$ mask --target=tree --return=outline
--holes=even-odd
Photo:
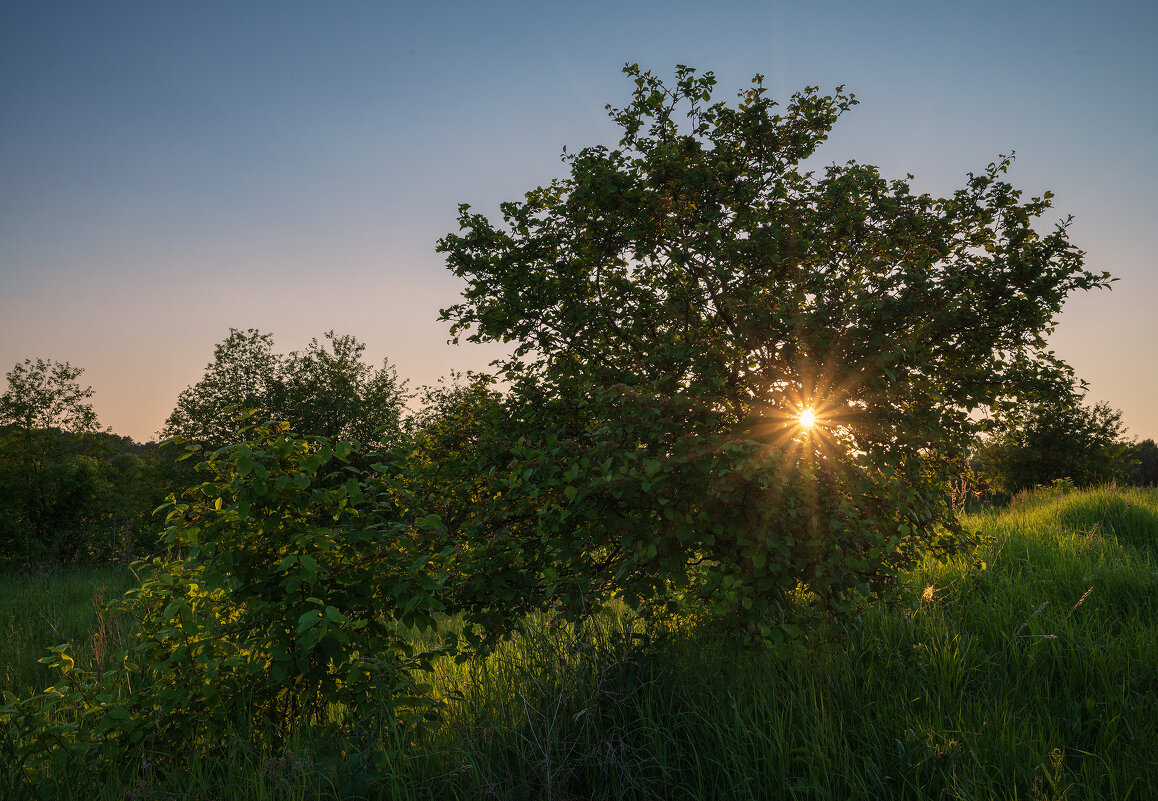
[[[514,342],[512,357],[496,363],[512,383],[507,419],[512,453],[492,466],[506,483],[479,513],[479,530],[501,531],[527,560],[531,584],[556,597],[568,587],[588,599],[609,588],[644,601],[669,598],[671,585],[692,586],[702,606],[757,628],[768,611],[790,606],[800,581],[831,611],[851,611],[862,592],[887,587],[896,571],[935,543],[942,524],[955,528],[946,485],[978,427],[975,410],[1004,408],[1064,383],[1069,370],[1045,348],[1055,317],[1069,293],[1109,285],[1109,274],[1088,272],[1063,223],[1041,233],[1033,225],[1050,207],[1050,192],[1028,200],[1003,179],[1012,157],[1001,157],[947,198],[912,193],[909,179],[886,180],[870,165],[834,163],[817,173],[803,167],[856,98],[839,88],[829,97],[808,86],[780,110],[757,77],[735,105],[712,101],[715,76],[680,66],[673,86],[629,64],[635,95],[623,109],[607,107],[623,134],[617,147],[594,146],[563,157],[571,173],[501,206],[502,225],[460,205],[459,230],[438,242],[452,272],[467,282],[461,302],[442,311],[456,340]],[[798,414],[813,408],[818,424],[804,428]],[[533,537],[551,557],[530,557]],[[566,578],[557,578],[559,564],[579,566]]]
[[[1132,448],[1132,458],[1137,461],[1138,468],[1137,473],[1137,483],[1142,486],[1153,486],[1158,485],[1158,446],[1153,439],[1147,439],[1135,444]]]
[[[253,329],[244,332],[232,328],[228,337],[215,347],[214,361],[209,364],[200,382],[183,390],[162,432],[167,437],[176,436],[200,444],[218,446],[238,440],[239,410],[254,410],[256,421],[287,420],[294,431],[337,439],[356,439],[367,445],[374,441],[380,428],[390,436],[398,432],[405,398],[405,382],[399,382],[395,369],[385,361],[377,370],[361,361],[365,346],[353,337],[327,332],[324,344],[313,338],[305,351],[282,355],[274,352],[272,335]]]
[[[978,453],[982,473],[987,474],[998,489],[1009,495],[1040,485],[1048,485],[1057,480],[1068,479],[1079,488],[1116,479],[1131,479],[1130,447],[1123,439],[1121,413],[1102,401],[1090,407],[1083,402],[1083,393],[1075,385],[1067,391],[1056,393],[1013,411],[1003,422],[1003,431],[985,443]]]
[[[89,400],[93,394],[92,387],[82,387],[77,381],[84,369],[51,360],[27,359],[6,374],[7,388],[0,400],[0,546],[6,560],[21,562],[47,560],[74,562],[84,553],[86,541],[100,514],[99,474],[101,465],[93,456],[99,453],[97,437],[100,424]]]
[[[331,331],[325,334],[325,344],[313,338],[304,352],[292,352],[282,360],[281,369],[271,390],[271,405],[276,416],[290,421],[297,430],[336,439],[373,443],[381,435],[396,436],[400,428],[405,398],[405,382],[399,382],[395,368],[386,362],[377,370],[361,361],[366,346],[350,335],[340,336]]]
[[[174,409],[166,421],[161,434],[166,437],[177,436],[197,443],[221,445],[236,439],[237,428],[237,409],[253,409],[259,418],[269,419],[272,412],[268,403],[272,385],[281,368],[282,357],[274,353],[272,335],[253,329],[242,331],[231,328],[226,339],[214,347],[214,358],[199,381],[181,392]]]
[[[34,362],[30,358],[16,365],[6,375],[7,389],[0,399],[0,424],[14,426],[24,431],[61,431],[80,436],[100,430],[96,415],[88,400],[94,394],[91,387],[82,387],[77,381],[84,368],[74,368],[67,362],[38,359]]]

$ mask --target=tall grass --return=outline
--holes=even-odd
[[[133,629],[132,621],[110,610],[106,602],[119,599],[136,581],[126,566],[28,570],[0,573],[0,692],[23,693],[36,692],[51,684],[57,678],[48,668],[37,661],[46,654],[46,647],[68,642],[74,644],[70,651],[82,666],[103,670],[118,651],[126,645]]]
[[[1148,799],[1158,797],[1158,492],[1107,488],[1023,496],[1005,510],[977,514],[965,521],[986,543],[949,561],[922,563],[905,577],[912,601],[901,607],[868,609],[852,628],[810,631],[792,654],[746,649],[710,631],[649,629],[619,608],[577,629],[541,616],[526,620],[519,635],[484,661],[437,663],[431,690],[440,700],[440,718],[405,739],[359,750],[334,733],[303,734],[294,743],[274,747],[247,731],[182,772],[166,772],[163,760],[122,768],[118,786],[88,787],[76,794],[95,798],[712,799]],[[2,669],[9,685],[41,682],[31,640],[83,642],[96,627],[92,585],[61,575],[7,580],[33,581],[42,601],[5,620]],[[43,604],[55,630],[34,623]],[[77,617],[64,638],[65,608]]]

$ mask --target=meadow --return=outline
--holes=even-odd
[[[978,534],[978,545],[948,561],[926,561],[904,576],[907,602],[867,609],[849,625],[806,631],[794,648],[770,652],[686,624],[654,629],[616,608],[576,629],[540,615],[525,620],[518,635],[484,660],[436,662],[426,680],[436,701],[424,722],[387,738],[371,721],[349,720],[344,734],[300,729],[291,734],[237,730],[220,745],[187,758],[163,753],[108,766],[98,775],[65,763],[35,788],[11,765],[0,765],[0,789],[15,796],[102,799],[571,799],[575,798],[676,799],[1150,799],[1158,793],[1158,490],[1103,488],[1078,491],[1042,491],[1019,497],[1007,508],[972,513],[965,526]],[[104,670],[133,636],[133,622],[107,605],[136,582],[127,567],[0,574],[0,691],[26,697],[58,680],[39,660],[49,646],[70,641],[78,667]]]

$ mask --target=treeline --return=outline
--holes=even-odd
[[[101,429],[88,401],[93,391],[77,383],[82,370],[65,363],[28,359],[8,373],[8,388],[0,402],[0,564],[67,564],[122,561],[156,553],[163,519],[155,513],[169,495],[180,496],[201,480],[194,468],[204,455],[241,437],[239,410],[248,410],[248,423],[285,420],[291,429],[338,441],[357,440],[369,447],[406,442],[418,461],[417,474],[478,439],[481,408],[497,404],[499,396],[485,380],[426,388],[417,399],[417,412],[403,414],[411,396],[388,362],[376,369],[362,361],[364,345],[354,338],[327,333],[321,344],[315,338],[303,352],[275,354],[271,335],[253,329],[232,331],[218,346],[201,379],[181,393],[163,429],[164,441],[143,443]],[[1142,486],[1158,486],[1158,443],[1125,440],[1120,413],[1104,403],[1086,405],[1075,384],[1071,392],[1019,408],[978,442],[963,469],[962,491],[978,501],[1001,503],[1021,491],[1057,483],[1081,487],[1111,482]],[[472,482],[443,476],[447,500]]]
[[[102,431],[83,435],[57,429],[29,430],[7,423],[0,432],[0,564],[54,563],[59,564],[124,561],[155,551],[159,522],[152,514],[169,493],[181,489],[190,479],[192,470],[176,463],[177,450],[154,443],[138,444],[128,438]]]
[[[0,399],[0,565],[43,563],[67,564],[124,560],[155,550],[158,523],[152,513],[168,494],[190,484],[192,472],[189,466],[176,464],[177,449],[155,443],[140,444],[101,428],[89,401],[93,391],[77,382],[83,370],[65,363],[36,359],[19,363],[7,375],[7,389]]]
[[[153,514],[169,495],[180,496],[204,479],[194,471],[202,457],[181,459],[193,448],[204,454],[239,439],[239,413],[244,409],[253,421],[288,420],[294,429],[337,440],[357,439],[370,444],[399,436],[407,394],[391,365],[374,369],[361,360],[365,346],[353,337],[328,333],[299,352],[274,353],[271,335],[252,330],[234,330],[217,346],[202,378],[181,393],[156,442],[139,443],[101,428],[90,401],[94,391],[78,382],[84,369],[48,360],[25,360],[7,373],[7,389],[0,399],[0,566],[126,561],[156,553],[164,516]]]
[[[1153,439],[1127,440],[1119,411],[1102,402],[1091,405],[1085,402],[1084,387],[1074,380],[1055,395],[1009,408],[974,445],[965,472],[976,494],[984,500],[1002,502],[1016,494],[1036,487],[1056,485],[1085,487],[1113,483],[1150,487],[1158,484],[1158,446]]]

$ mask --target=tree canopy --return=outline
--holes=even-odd
[[[1068,369],[1047,348],[1046,338],[1068,294],[1109,284],[1109,274],[1090,272],[1067,235],[1068,218],[1042,231],[1035,226],[1052,205],[1050,192],[1029,199],[1003,179],[1013,158],[999,157],[946,198],[914,193],[907,177],[885,180],[875,167],[850,161],[813,170],[813,158],[835,122],[858,102],[840,86],[831,96],[807,86],[781,107],[767,95],[760,75],[733,105],[713,101],[715,77],[680,66],[674,84],[628,64],[636,90],[624,108],[607,108],[623,134],[617,147],[593,146],[562,156],[570,173],[501,206],[500,225],[461,204],[458,229],[438,243],[450,269],[467,284],[460,302],[442,311],[456,340],[513,342],[512,357],[497,363],[513,385],[507,417],[525,452],[509,462],[529,471],[490,503],[507,532],[517,518],[545,542],[574,541],[560,555],[622,579],[637,574],[659,584],[693,564],[721,564],[700,590],[725,610],[764,608],[802,582],[823,600],[847,605],[857,588],[877,587],[954,523],[944,487],[978,429],[981,410],[1001,410],[1068,381]],[[591,515],[543,513],[553,502],[568,510],[576,497],[586,499]],[[536,502],[497,511],[533,483]],[[805,428],[798,415],[812,408],[817,423]]]
[[[213,361],[206,365],[204,376],[195,384],[188,387],[179,394],[175,408],[167,419],[161,433],[166,437],[178,436],[189,441],[221,445],[233,441],[237,430],[236,408],[254,409],[266,417],[272,412],[268,402],[272,384],[279,372],[282,358],[273,352],[273,335],[253,329],[242,331],[231,328],[225,340],[215,346]]]
[[[81,436],[99,430],[97,416],[88,400],[93,396],[92,387],[82,387],[77,380],[84,371],[65,362],[29,358],[17,364],[6,374],[7,388],[0,398],[0,424],[11,425],[27,430],[55,430]]]
[[[737,421],[807,404],[841,416],[852,443],[862,448],[896,440],[927,446],[930,426],[955,425],[949,417],[1025,390],[1027,374],[1057,365],[1044,342],[1065,297],[1076,290],[1106,285],[1110,276],[1085,271],[1081,252],[1068,242],[1065,221],[1042,235],[1031,226],[1050,206],[1050,192],[1023,203],[1022,193],[1001,179],[1012,159],[1001,157],[947,199],[913,194],[907,179],[885,180],[872,165],[831,163],[819,176],[801,166],[826,138],[835,121],[857,102],[852,94],[820,95],[814,86],[794,95],[782,113],[767,95],[759,75],[735,107],[710,102],[715,78],[680,67],[673,88],[633,65],[625,70],[637,83],[632,104],[610,112],[624,132],[618,148],[590,147],[564,158],[572,174],[526,193],[525,202],[502,204],[503,228],[460,206],[460,229],[439,243],[451,269],[469,283],[462,302],[442,312],[456,334],[470,330],[470,341],[513,340],[516,355],[504,365],[509,371],[576,375],[603,383],[651,384],[669,393],[688,393],[724,407]]]
[[[365,345],[352,336],[326,332],[323,343],[313,338],[304,351],[294,351],[284,355],[274,352],[272,335],[255,330],[230,329],[229,336],[215,347],[214,358],[199,381],[182,391],[162,433],[205,444],[222,445],[237,441],[239,409],[253,410],[258,421],[287,420],[294,431],[332,438],[373,443],[381,429],[389,433],[398,432],[405,399],[405,382],[399,382],[395,369],[386,361],[376,369],[362,360]]]

